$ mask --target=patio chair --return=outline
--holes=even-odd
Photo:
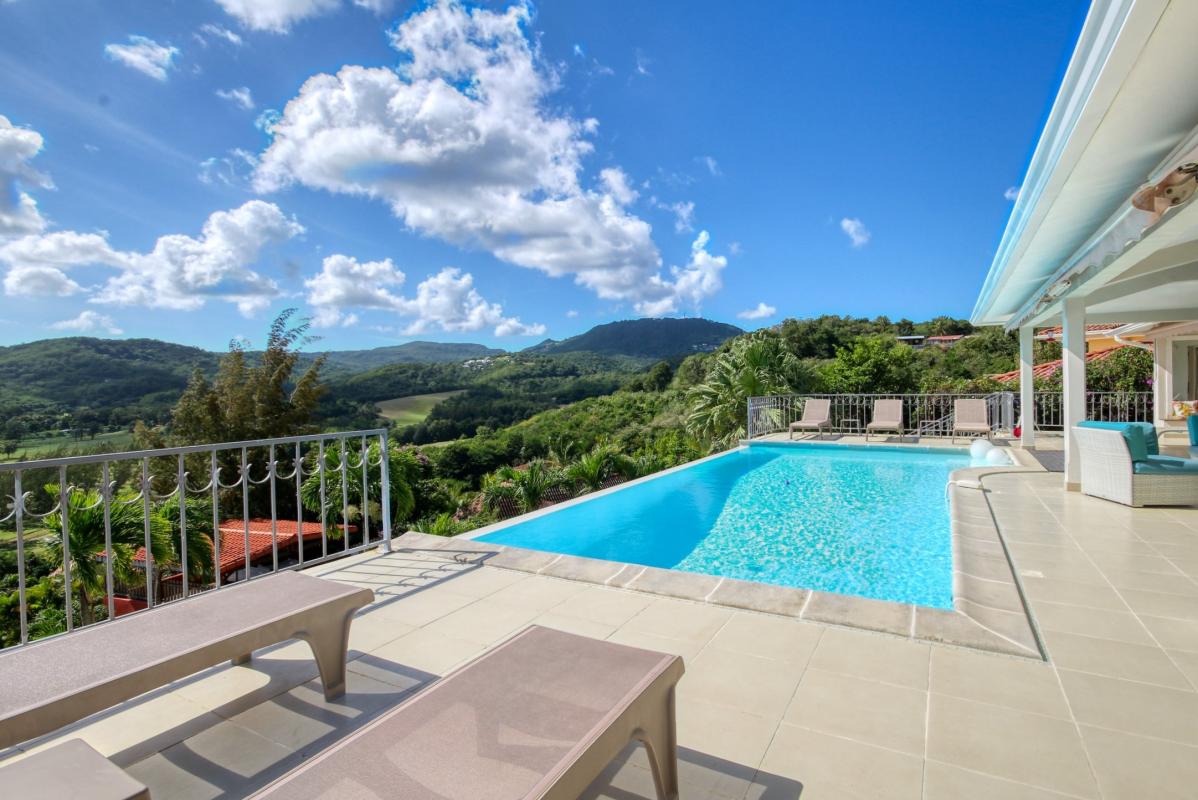
[[[992,431],[989,419],[987,401],[983,399],[955,399],[954,404],[954,418],[952,432],[952,442],[955,443],[959,434],[967,436],[984,434],[988,440],[992,438]]]
[[[823,429],[831,430],[830,407],[831,400],[827,398],[812,398],[805,401],[801,419],[790,423],[788,430],[788,438],[793,440],[795,431],[815,431],[818,436]]]
[[[339,797],[435,800],[479,798],[570,799],[578,797],[632,739],[644,743],[659,800],[678,800],[675,687],[684,670],[681,658],[533,625],[430,686],[263,789],[255,798],[310,800]]]
[[[872,420],[866,426],[866,441],[869,441],[870,432],[889,431],[896,431],[902,437],[904,432],[903,423],[903,401],[899,399],[880,399],[875,401]]]
[[[1198,459],[1186,459],[1160,455],[1156,431],[1152,423],[1127,423],[1088,421],[1072,428],[1077,441],[1080,460],[1081,489],[1084,494],[1109,500],[1133,507],[1198,504]]]

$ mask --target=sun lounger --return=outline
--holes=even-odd
[[[831,399],[823,398],[810,398],[805,402],[801,419],[790,423],[788,430],[788,438],[793,439],[794,431],[814,431],[818,434],[824,428],[831,429],[830,408]]]
[[[0,654],[0,749],[49,732],[155,688],[227,660],[244,664],[253,650],[293,638],[305,639],[312,647],[328,699],[343,695],[348,633],[354,612],[373,600],[372,591],[293,572],[284,572],[91,626]]]
[[[90,800],[149,800],[150,794],[145,785],[130,776],[95,750],[81,739],[71,739],[12,763],[0,766],[0,784],[6,797],[28,800],[60,800],[64,798],[86,798]]]
[[[970,436],[985,435],[988,440],[992,434],[986,399],[955,399],[954,404],[954,417],[952,433],[952,440],[955,441],[959,434]]]
[[[866,426],[866,440],[868,441],[870,432],[889,431],[896,431],[901,438],[904,432],[903,423],[903,401],[899,399],[881,399],[875,401],[872,420]]]
[[[682,659],[533,625],[418,694],[268,786],[254,797],[296,800],[350,797],[416,800],[474,800],[478,798],[577,798],[632,739],[646,744],[659,800],[678,797],[674,689],[683,672]]]
[[[1134,507],[1175,505],[1180,506],[1198,505],[1198,459],[1185,459],[1160,454],[1158,434],[1153,424],[1086,421],[1073,428],[1072,432],[1078,443],[1081,489],[1083,493]]]

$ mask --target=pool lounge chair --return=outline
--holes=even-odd
[[[812,398],[805,401],[801,419],[790,423],[788,430],[788,438],[793,439],[795,431],[814,431],[818,436],[823,429],[831,430],[830,409],[830,399],[824,398]]]
[[[866,426],[866,442],[871,432],[888,431],[896,431],[902,437],[904,432],[903,423],[903,401],[899,399],[881,399],[875,401],[872,420]]]
[[[1172,505],[1198,505],[1198,459],[1186,459],[1160,455],[1155,427],[1150,423],[1125,423],[1088,421],[1072,428],[1079,450],[1081,487],[1082,493],[1134,507]]]
[[[533,625],[430,686],[263,789],[255,798],[310,800],[345,797],[417,800],[466,800],[480,797],[569,800],[577,798],[632,739],[644,743],[659,800],[678,800],[675,687],[684,672],[681,658]]]
[[[952,440],[954,444],[959,434],[967,436],[980,435],[985,435],[988,440],[993,436],[989,418],[987,403],[986,399],[956,399],[954,403],[954,418],[952,432]]]

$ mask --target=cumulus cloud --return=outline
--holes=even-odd
[[[473,285],[473,275],[448,267],[418,284],[414,297],[405,297],[397,292],[407,278],[389,259],[371,262],[360,262],[349,256],[337,254],[324,259],[320,273],[305,282],[308,292],[308,302],[315,308],[314,323],[322,327],[353,324],[358,317],[347,309],[384,309],[412,319],[402,331],[404,335],[424,334],[434,330],[453,332],[471,332],[490,328],[496,336],[544,334],[545,325],[522,323],[518,317],[505,317],[501,305],[486,301]]]
[[[721,176],[722,172],[716,159],[708,154],[697,158],[696,160],[701,164],[706,167],[710,175],[716,177]]]
[[[244,43],[242,37],[236,33],[217,24],[207,23],[202,25],[194,35],[197,40],[206,47],[210,40],[222,40],[234,46],[240,46]]]
[[[600,179],[608,194],[620,205],[629,205],[637,199],[638,193],[630,186],[628,177],[621,169],[617,168],[606,168],[600,171]]]
[[[654,276],[650,283],[658,299],[637,302],[634,307],[637,313],[643,316],[660,316],[677,312],[682,308],[700,309],[702,302],[722,289],[722,271],[727,265],[727,258],[723,256],[713,256],[707,249],[710,238],[706,230],[700,232],[692,244],[690,261],[683,267],[671,267],[671,280]]]
[[[273,204],[253,199],[240,207],[210,214],[198,238],[178,233],[160,237],[149,253],[118,251],[110,246],[106,233],[82,233],[66,231],[22,237],[0,246],[0,263],[8,267],[3,284],[7,295],[62,295],[80,292],[83,288],[66,274],[70,269],[88,266],[105,266],[117,270],[91,298],[89,302],[190,310],[202,307],[208,299],[220,299],[235,303],[244,314],[253,314],[280,293],[276,283],[253,270],[264,248],[302,234],[305,229]]]
[[[1004,198],[1009,201],[1015,201],[1019,196],[1022,187],[1014,186],[1009,186],[1004,193]]]
[[[393,46],[405,56],[399,70],[345,66],[338,73],[312,76],[272,126],[273,142],[261,157],[254,185],[265,193],[297,185],[385,201],[409,229],[461,246],[480,247],[504,261],[555,276],[570,276],[605,299],[640,301],[653,298],[652,278],[660,273],[661,260],[648,223],[626,210],[633,194],[622,172],[606,171],[593,186],[584,185],[582,161],[594,148],[588,139],[599,123],[554,112],[545,101],[557,84],[553,71],[543,68],[536,48],[523,33],[531,11],[520,3],[500,13],[442,0],[413,15],[391,33]]]
[[[757,320],[772,317],[777,313],[776,307],[767,304],[763,302],[759,302],[755,308],[742,311],[737,314],[737,318],[748,320]]]
[[[147,37],[130,35],[128,44],[107,44],[103,50],[109,58],[125,65],[159,81],[167,81],[168,72],[173,66],[173,59],[181,52],[175,47],[161,44]]]
[[[44,230],[46,223],[38,210],[35,200],[23,190],[29,188],[53,189],[53,184],[48,176],[34,169],[30,162],[42,149],[44,142],[43,137],[35,130],[14,126],[6,116],[0,115],[0,241],[7,237],[38,233]]]
[[[840,222],[840,227],[845,234],[849,237],[852,248],[860,248],[865,246],[870,240],[872,235],[861,220],[856,218],[843,218]]]
[[[331,12],[340,6],[341,0],[215,0],[227,13],[234,17],[247,28],[285,34],[295,23],[308,18]],[[355,0],[355,5],[370,5],[369,0]]]
[[[79,332],[83,333],[100,331],[115,336],[123,335],[123,330],[117,326],[112,317],[92,310],[84,310],[77,317],[53,323],[48,327],[53,329]]]
[[[574,309],[570,309],[565,312],[565,316],[568,318],[578,318],[579,312]]]
[[[253,110],[255,106],[251,91],[248,87],[244,86],[226,90],[219,89],[214,93],[219,97],[245,110]]]

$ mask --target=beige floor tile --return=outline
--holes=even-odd
[[[1137,590],[1123,590],[1121,593],[1127,604],[1138,614],[1189,620],[1198,622],[1198,600],[1192,597]]]
[[[802,784],[802,800],[825,800],[851,798],[862,800],[919,800],[922,795],[922,758],[823,734],[783,723],[779,728],[761,764],[763,772],[797,781]]]
[[[1041,578],[1065,580],[1074,582],[1106,585],[1107,581],[1099,569],[1092,564],[1081,551],[1062,551],[1060,555],[1048,556],[1019,552],[1014,555],[1014,562],[1020,578]]]
[[[1198,746],[1198,693],[1173,689],[1060,669],[1058,671],[1075,717],[1081,723],[1134,734],[1156,737]]]
[[[487,598],[489,602],[507,605],[534,612],[548,611],[565,600],[584,591],[589,585],[579,582],[539,576],[526,576],[525,579],[490,594]]]
[[[577,617],[560,614],[555,610],[539,615],[531,623],[601,640],[607,638],[616,630],[616,626]]]
[[[530,576],[526,573],[483,566],[461,572],[453,577],[445,584],[445,588],[455,593],[469,595],[475,597],[484,597],[524,580]]]
[[[697,641],[706,644],[732,616],[733,612],[727,609],[676,600],[656,599],[625,624],[626,629],[679,639]]]
[[[925,767],[925,800],[1067,800],[1069,796],[938,762],[929,760]]]
[[[343,697],[331,702],[325,700],[319,682],[311,682],[232,717],[231,721],[290,750],[312,755],[324,749],[382,711],[400,702],[423,685],[414,681],[406,688],[387,683],[350,671],[347,676],[347,691]]]
[[[363,614],[355,619],[351,626],[349,645],[349,650],[364,653],[373,650],[416,629],[416,626],[407,624],[394,619],[377,615]]]
[[[745,613],[736,613],[712,639],[709,647],[782,661],[800,670],[807,664],[825,628],[817,625],[759,614]]]
[[[1086,797],[1097,797],[1096,787],[1075,725],[1070,721],[953,698],[933,693],[931,697],[927,754],[929,758],[984,773],[1060,792]]]
[[[486,646],[500,642],[528,625],[541,612],[534,607],[512,605],[493,602],[488,598],[486,602],[479,601],[423,626],[425,630],[452,638],[470,641]]]
[[[1070,719],[1069,710],[1055,674],[1048,664],[1030,659],[1014,658],[975,652],[956,648],[937,647],[933,649],[931,660],[931,691],[959,698],[1042,714],[1063,719]]]
[[[1076,634],[1127,642],[1134,644],[1151,645],[1154,641],[1136,615],[1127,611],[1115,611],[1096,609],[1080,606],[1038,601],[1034,612],[1037,622],[1051,644],[1053,632]]]
[[[1193,800],[1198,784],[1198,748],[1114,732],[1082,725],[1082,737],[1095,769],[1104,800]]]
[[[1169,656],[1186,677],[1189,681],[1192,687],[1198,690],[1198,653],[1194,652],[1175,650],[1167,651]]]
[[[1187,680],[1162,650],[1154,645],[1147,646],[1085,636],[1059,633],[1053,636],[1049,645],[1050,656],[1055,664],[1060,667],[1135,681],[1183,689],[1191,688]]]
[[[1179,574],[1173,575],[1129,570],[1105,569],[1104,573],[1113,586],[1120,590],[1129,589],[1180,595],[1191,597],[1198,597],[1198,584],[1187,576]]]
[[[133,766],[129,772],[146,784],[154,798],[188,798],[243,797],[297,766],[303,758],[300,754],[229,721],[223,722]]]
[[[1126,570],[1171,575],[1180,575],[1181,571],[1170,560],[1158,555],[1137,555],[1103,552],[1105,553],[1091,553],[1090,557],[1100,570]]]
[[[437,675],[444,675],[453,668],[481,653],[484,647],[476,642],[454,638],[426,629],[419,629],[384,646],[370,655],[369,659],[359,659],[349,665],[352,670],[361,669],[359,665],[375,659],[393,663],[398,667],[422,671]]]
[[[1024,576],[1022,580],[1025,593],[1033,602],[1033,608],[1036,601],[1044,601],[1077,605],[1107,610],[1124,611],[1126,607],[1115,590],[1108,586],[1057,579],[1028,577]]]
[[[583,591],[568,598],[552,608],[553,613],[575,617],[617,627],[622,626],[639,613],[653,601],[653,597],[645,594],[600,587],[588,587]]]
[[[799,682],[801,671],[781,662],[709,647],[688,663],[686,672],[679,686],[679,702],[698,700],[777,721],[782,718]]]
[[[1139,618],[1154,637],[1164,648],[1198,652],[1198,620],[1185,620],[1140,614]]]
[[[853,631],[841,628],[829,628],[821,638],[809,663],[809,667],[919,689],[926,689],[928,684],[928,669],[931,646],[884,635]]]
[[[812,668],[806,671],[784,718],[790,724],[922,757],[924,752],[924,730],[927,711],[927,695],[925,691],[871,681]]]
[[[760,763],[779,724],[778,719],[761,717],[754,714],[696,700],[680,701],[677,710],[678,737],[680,746],[746,766],[755,767]]]
[[[675,639],[668,637],[633,629],[626,626],[619,629],[609,637],[608,641],[663,653],[673,654],[682,657],[688,666],[699,654],[705,648],[705,642],[693,639]]]
[[[308,643],[296,641],[283,646],[257,651],[249,664],[238,666],[224,665],[198,673],[172,685],[179,695],[227,717],[315,678],[319,674]]]
[[[404,596],[377,601],[370,607],[369,614],[386,619],[393,619],[401,623],[419,627],[445,616],[476,601],[475,597],[469,595],[455,593],[443,587],[413,592]]]

